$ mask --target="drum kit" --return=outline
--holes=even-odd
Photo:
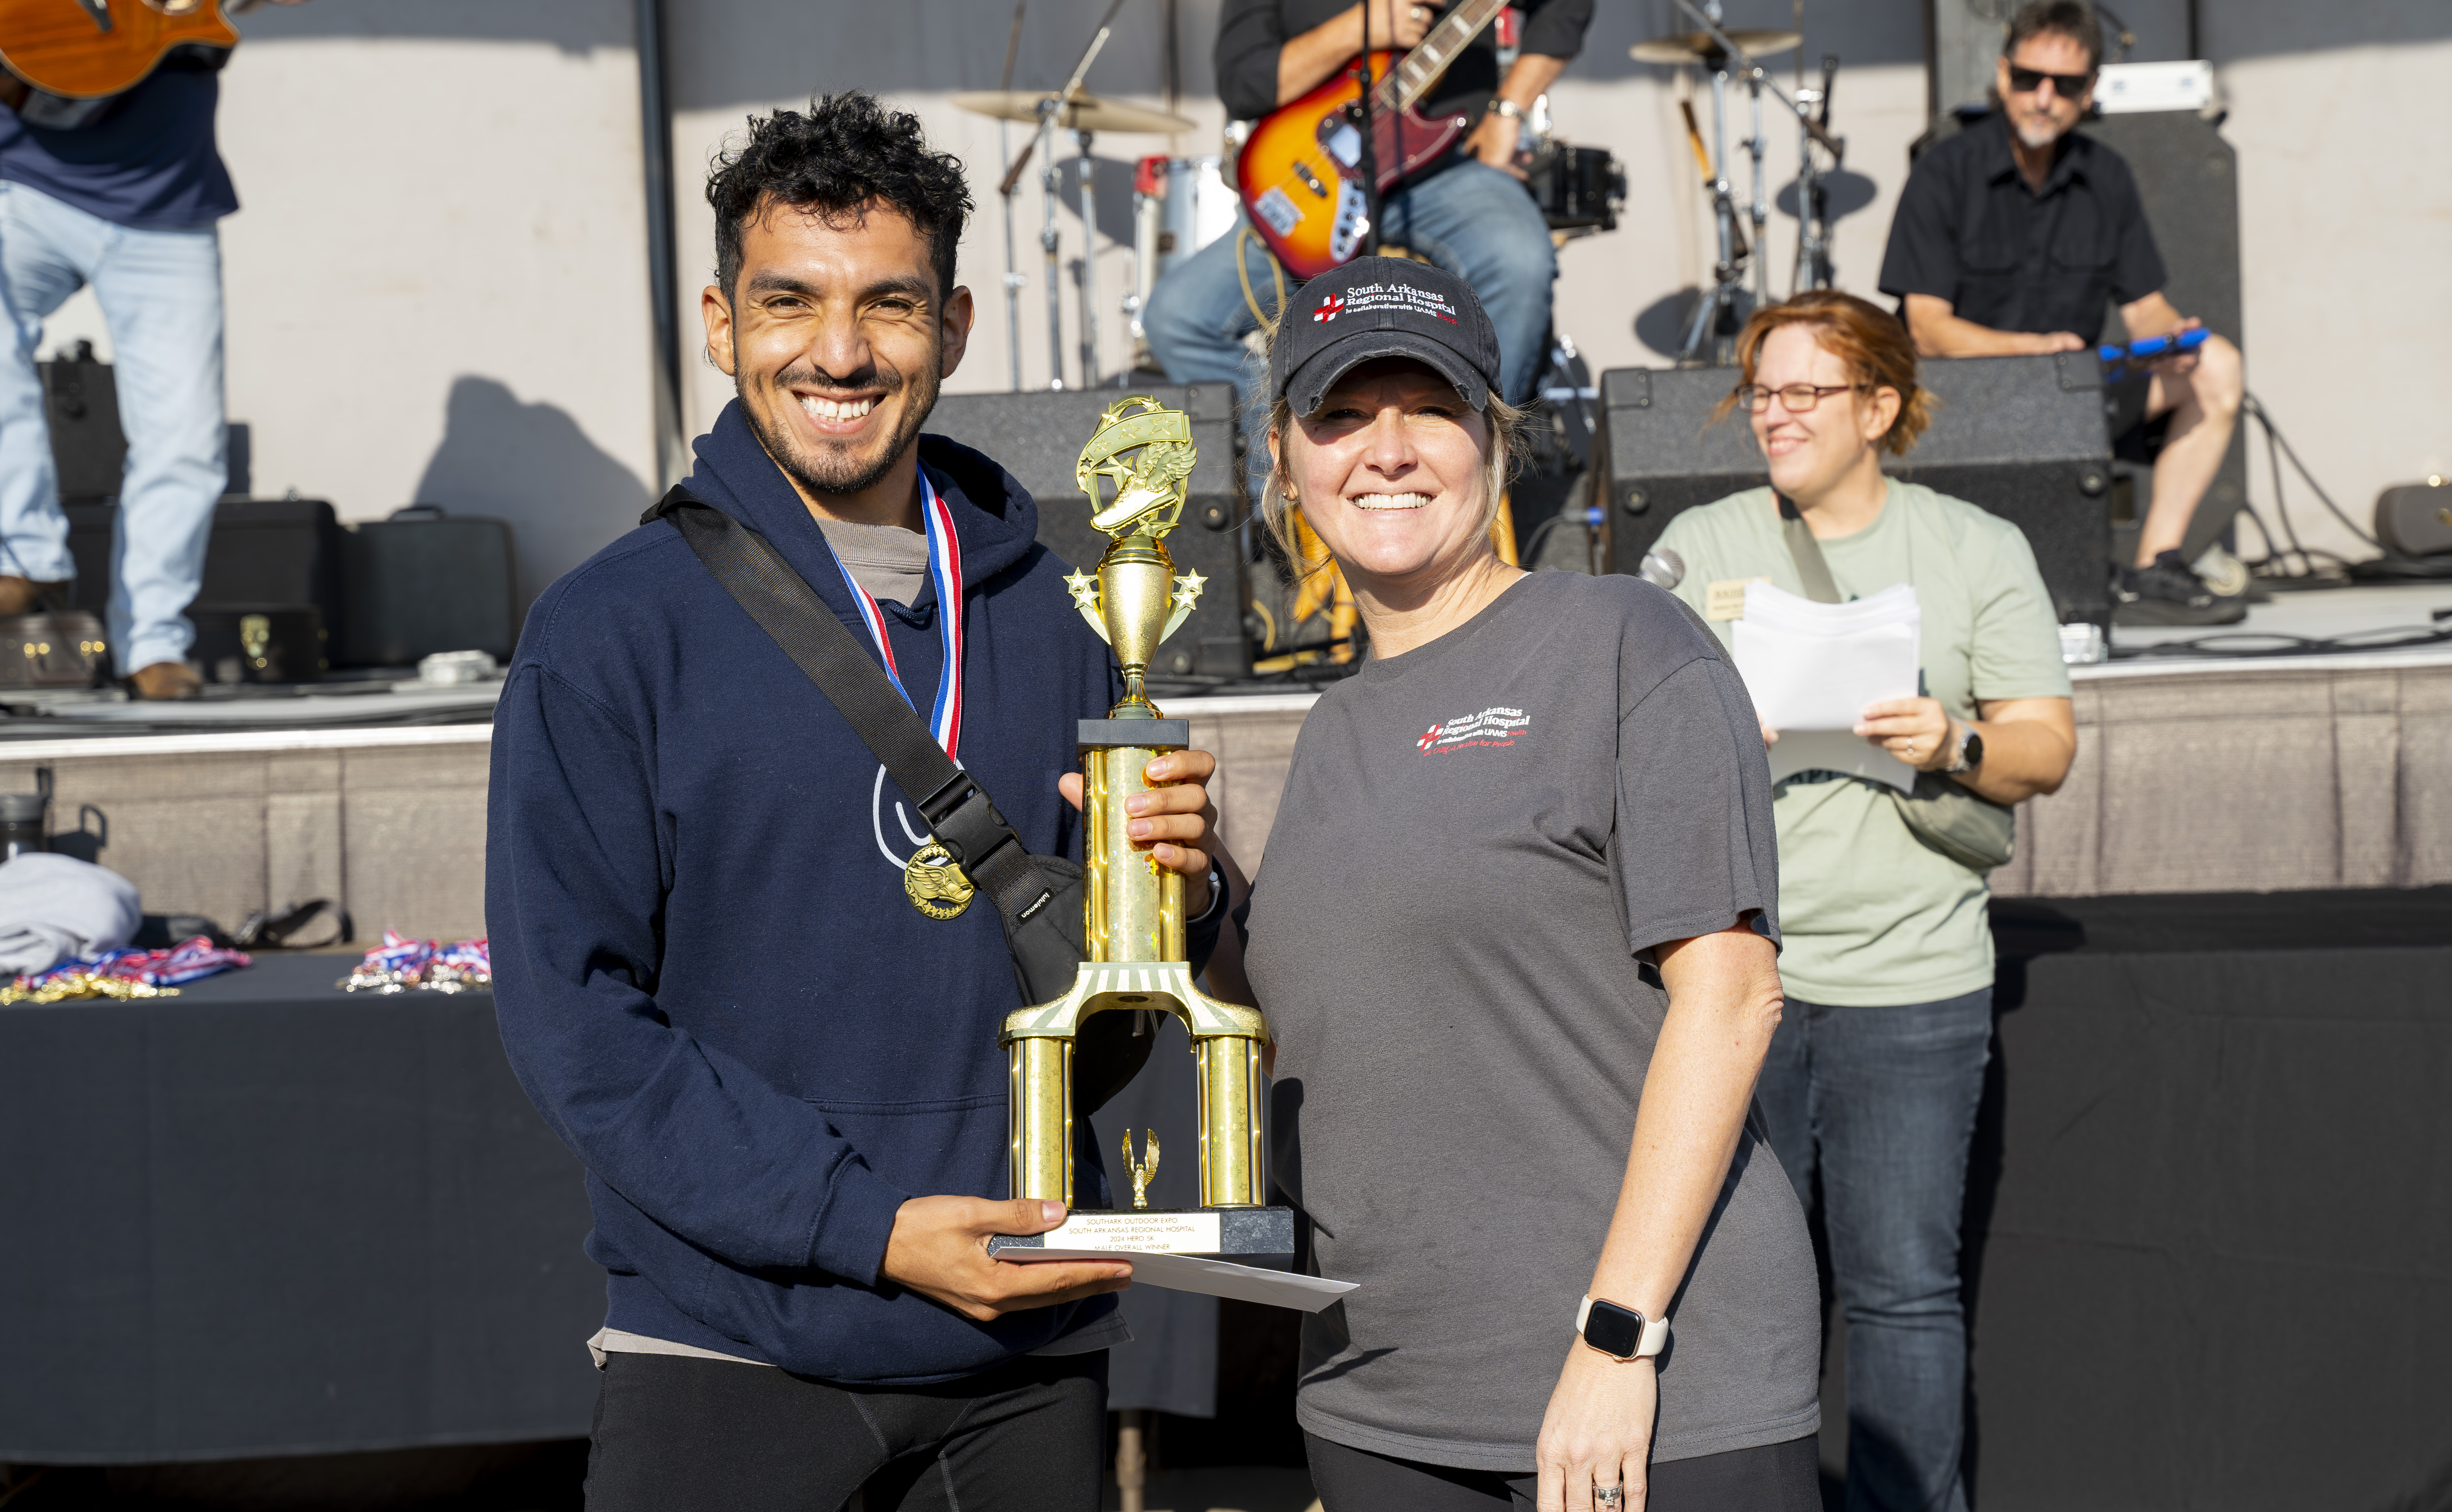
[[[1828,130],[1836,57],[1823,58],[1820,88],[1781,89],[1760,60],[1800,48],[1799,30],[1724,29],[1719,0],[1674,0],[1698,28],[1636,44],[1630,51],[1638,62],[1706,69],[1711,77],[1712,140],[1707,148],[1691,106],[1685,108],[1690,141],[1712,206],[1717,244],[1712,284],[1689,323],[1678,358],[1684,363],[1728,360],[1750,275],[1756,305],[1772,302],[1769,259],[1763,252],[1770,211],[1764,167],[1766,89],[1794,113],[1799,128],[1799,234],[1790,289],[1829,287],[1832,282],[1826,179],[1839,168],[1845,142]],[[1094,139],[1101,133],[1178,136],[1198,128],[1184,116],[1089,94],[1081,82],[1107,42],[1123,0],[1113,0],[1062,88],[1049,92],[1003,88],[955,94],[952,103],[968,111],[1036,129],[999,185],[1004,211],[1006,310],[1013,388],[1021,390],[1020,292],[1028,281],[1015,264],[1013,196],[1035,157],[1043,198],[1041,246],[1050,359],[1049,390],[1067,388],[1061,301],[1060,165],[1057,133],[1072,134],[1077,206],[1086,243],[1076,267],[1078,387],[1100,385]],[[1121,306],[1137,353],[1148,302],[1157,284],[1179,263],[1237,228],[1239,211],[1231,154],[1145,156],[1135,165],[1133,271]],[[1518,161],[1556,241],[1614,229],[1626,190],[1625,172],[1607,148],[1572,146],[1554,135],[1545,96],[1525,120]],[[1746,87],[1751,104],[1750,198],[1741,208],[1727,160],[1729,91],[1738,82]],[[1009,44],[1005,83],[1010,84],[1013,49]]]
[[[1839,169],[1846,144],[1828,129],[1837,58],[1825,55],[1820,88],[1781,89],[1759,60],[1802,47],[1800,30],[1724,30],[1719,0],[1675,0],[1700,29],[1651,39],[1629,49],[1637,62],[1708,69],[1712,78],[1712,142],[1707,149],[1691,106],[1683,106],[1689,139],[1712,202],[1717,249],[1712,289],[1698,303],[1678,354],[1680,364],[1727,362],[1741,323],[1739,308],[1749,267],[1752,274],[1756,306],[1773,303],[1765,239],[1770,206],[1766,194],[1763,94],[1767,88],[1794,113],[1799,126],[1799,243],[1791,275],[1791,292],[1832,285],[1826,177]],[[1743,231],[1727,156],[1728,92],[1734,79],[1747,85],[1751,108],[1751,133],[1744,143],[1751,161],[1750,199],[1744,217],[1753,229],[1750,243]],[[1830,155],[1827,168],[1815,152],[1817,146]]]

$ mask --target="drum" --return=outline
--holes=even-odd
[[[1157,282],[1182,261],[1235,229],[1239,209],[1237,194],[1222,174],[1231,160],[1217,155],[1186,158],[1146,157],[1137,162],[1136,173],[1136,267],[1134,310],[1143,305]]]
[[[1613,230],[1626,195],[1626,175],[1612,154],[1605,148],[1546,144],[1535,154],[1527,173],[1528,185],[1552,230],[1576,235]]]

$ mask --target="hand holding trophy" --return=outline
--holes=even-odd
[[[1148,763],[1190,744],[1189,721],[1164,718],[1146,697],[1145,673],[1159,645],[1195,606],[1204,583],[1197,574],[1176,576],[1164,539],[1179,520],[1196,453],[1187,416],[1142,396],[1111,404],[1080,456],[1076,477],[1111,543],[1095,570],[1066,579],[1076,605],[1118,658],[1126,692],[1104,719],[1079,721],[1084,777],[1084,960],[1073,989],[1060,999],[1013,1011],[999,1036],[1010,1056],[1012,1196],[1074,1202],[1076,1148],[1072,1081],[1074,1040],[1083,1020],[1102,1011],[1156,1010],[1174,1013],[1187,1025],[1197,1059],[1200,1208],[1147,1208],[1146,1173],[1157,1167],[1154,1138],[1146,1168],[1135,1161],[1136,1208],[1128,1210],[1074,1211],[1061,1227],[1037,1236],[998,1236],[991,1251],[1023,1260],[1032,1248],[1088,1247],[1211,1256],[1250,1264],[1288,1264],[1294,1250],[1291,1208],[1265,1207],[1259,1057],[1269,1033],[1259,1010],[1211,1000],[1195,986],[1185,946],[1182,877],[1155,864],[1127,835],[1127,802],[1144,788]]]

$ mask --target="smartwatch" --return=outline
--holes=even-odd
[[[1982,736],[1971,726],[1963,726],[1956,758],[1953,764],[1944,769],[1947,774],[1961,774],[1971,771],[1980,765],[1984,757],[1984,744]]]
[[[1635,1309],[1587,1295],[1582,1300],[1576,1318],[1575,1331],[1585,1344],[1620,1362],[1657,1356],[1666,1345],[1671,1332],[1667,1318],[1650,1319]]]

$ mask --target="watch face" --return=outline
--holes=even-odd
[[[1984,757],[1984,742],[1980,733],[1969,730],[1962,750],[1963,759],[1969,769],[1980,765]]]
[[[1638,1348],[1645,1321],[1641,1314],[1619,1305],[1596,1299],[1592,1303],[1583,1336],[1588,1344],[1607,1354],[1622,1359],[1632,1356]]]

